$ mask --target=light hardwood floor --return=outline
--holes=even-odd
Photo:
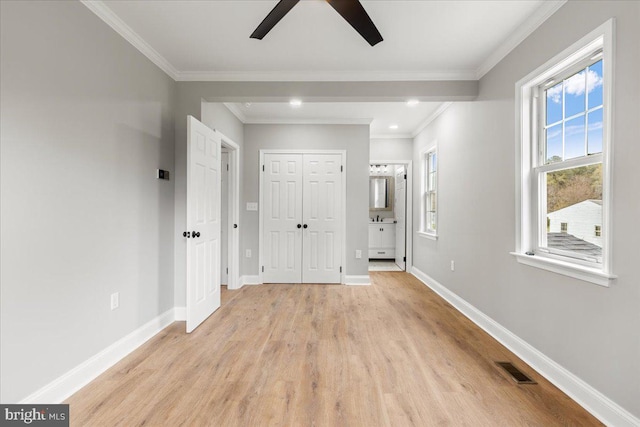
[[[246,286],[238,291],[223,291],[221,308],[190,335],[184,334],[185,324],[177,321],[70,398],[71,424],[79,426],[252,426],[269,425],[292,426],[522,426],[601,425],[592,416],[408,273],[371,272],[373,286],[307,285],[274,285]],[[537,381],[537,385],[517,385],[493,363],[509,360]]]

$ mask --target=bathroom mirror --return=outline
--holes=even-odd
[[[387,176],[370,176],[369,193],[369,209],[373,211],[385,211],[392,210],[393,194],[393,177]]]

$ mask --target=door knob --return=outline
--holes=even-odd
[[[192,236],[195,238],[200,237],[200,232],[194,232],[196,231],[192,232]]]
[[[191,233],[187,231],[186,231],[184,232],[183,233],[183,237],[189,238],[191,237]]]
[[[297,224],[297,228],[299,229],[303,227],[302,226],[301,224]]]
[[[235,224],[233,226],[234,230],[236,228],[238,228],[238,226],[239,225]]]
[[[308,228],[308,226],[309,225],[305,224],[303,226],[304,229]]]

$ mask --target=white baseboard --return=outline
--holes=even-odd
[[[630,426],[640,426],[640,420],[632,414],[572,373],[492,319],[472,305],[417,268],[412,267],[411,273],[477,325],[488,333],[579,404],[606,425],[619,427]]]
[[[344,284],[347,285],[371,285],[370,278],[371,277],[367,274],[368,275],[346,275],[345,277]]]
[[[25,398],[19,404],[26,404],[45,403],[58,404],[65,400],[147,341],[169,325],[174,322],[176,310],[172,308],[114,343],[97,354]]]
[[[174,320],[177,321],[186,321],[187,316],[186,313],[186,307],[176,307],[174,308],[175,312],[175,316]]]
[[[255,285],[262,284],[260,281],[259,275],[244,275],[242,276],[241,277],[241,285]]]

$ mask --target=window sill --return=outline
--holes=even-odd
[[[432,240],[436,240],[438,239],[438,235],[434,233],[429,233],[421,231],[418,231],[417,234],[422,237]]]
[[[606,287],[610,286],[611,282],[618,277],[612,274],[606,273],[596,269],[574,264],[564,261],[547,258],[539,255],[528,255],[516,252],[511,252],[517,259],[518,262],[529,266],[535,267],[567,276]]]

